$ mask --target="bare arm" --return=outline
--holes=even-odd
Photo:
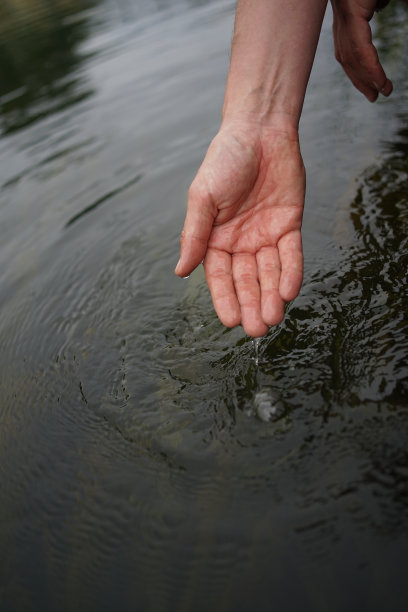
[[[242,324],[248,335],[260,336],[283,319],[283,305],[297,295],[302,281],[303,259],[300,233],[305,191],[305,173],[298,142],[298,125],[327,0],[239,0],[237,8],[230,65],[225,94],[222,123],[190,188],[186,218],[181,240],[181,256],[175,273],[185,277],[203,260],[207,280],[218,316],[226,326]]]
[[[270,122],[291,126],[297,129],[307,84],[314,58],[327,0],[246,0],[242,0],[238,2],[232,47],[230,68],[227,82],[223,113],[224,120],[239,114],[251,114],[257,121]]]

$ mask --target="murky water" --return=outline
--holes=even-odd
[[[309,177],[304,223],[305,280],[300,296],[288,306],[285,321],[256,344],[239,329],[225,330],[215,317],[201,269],[184,282],[173,276],[187,188],[218,125],[232,29],[233,1],[63,1],[28,3],[8,1],[0,7],[0,257],[0,382],[0,607],[1,611],[108,610],[184,611],[309,610],[406,610],[406,559],[408,551],[407,246],[408,165],[407,8],[396,0],[379,18],[375,36],[396,89],[391,99],[371,105],[351,88],[333,59],[329,18],[325,23],[302,120],[302,146]]]

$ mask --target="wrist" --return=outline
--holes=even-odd
[[[239,0],[238,5],[231,52],[231,59],[226,88],[223,110],[223,120],[235,117],[293,133],[297,132],[307,85],[327,0],[302,0],[301,4],[293,0],[260,0],[256,3],[256,10],[252,0]]]
[[[223,120],[230,118],[237,118],[264,126],[272,126],[297,132],[307,83],[302,83],[302,79],[297,79],[288,71],[279,65],[274,67],[266,62],[262,65],[263,73],[254,78],[252,74],[243,68],[239,71],[231,71],[228,78],[222,113]]]
[[[245,131],[250,132],[254,135],[258,135],[272,132],[275,136],[279,135],[291,141],[299,141],[298,124],[298,119],[293,115],[283,112],[264,113],[260,112],[241,110],[235,109],[229,112],[224,106],[222,118],[221,130],[225,129],[237,131]]]

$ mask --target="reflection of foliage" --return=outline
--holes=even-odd
[[[70,16],[91,5],[90,0],[59,0],[36,3],[35,8],[30,4],[8,0],[0,9],[0,64],[2,68],[2,77],[0,81],[0,108],[4,132],[9,132],[19,128],[51,112],[69,106],[90,94],[81,87],[79,77],[72,74],[83,60],[77,50],[77,45],[87,36],[87,22],[83,19],[69,19]]]
[[[312,278],[306,282],[298,299],[290,305],[284,323],[270,334],[262,343],[258,377],[264,385],[276,387],[278,395],[291,407],[306,406],[326,416],[335,413],[338,407],[363,406],[372,402],[380,406],[401,407],[406,405],[408,392],[408,351],[406,313],[407,309],[408,231],[408,115],[400,117],[401,127],[391,141],[382,144],[383,160],[379,165],[366,171],[350,210],[354,237],[351,245],[333,261],[320,262]]]
[[[402,49],[406,46],[407,32],[408,3],[404,2],[398,2],[394,1],[389,4],[385,10],[379,13],[376,17],[375,36],[375,40],[378,51],[382,59],[388,61],[405,56]]]
[[[353,265],[349,274],[355,273],[366,305],[364,315],[369,324],[365,326],[365,354],[361,347],[361,360],[372,373],[371,379],[373,386],[378,386],[379,395],[392,397],[394,401],[403,405],[407,392],[407,374],[406,361],[408,348],[406,338],[407,327],[405,322],[408,251],[408,196],[407,117],[405,117],[403,126],[394,140],[384,145],[384,149],[391,152],[381,166],[367,175],[352,206],[352,220],[361,244],[352,255]],[[371,354],[371,359],[367,359],[367,348]],[[364,326],[360,326],[361,330],[364,334]]]
[[[385,407],[405,406],[408,393],[408,345],[406,337],[408,230],[408,116],[401,117],[401,128],[389,143],[382,143],[384,162],[364,174],[355,198],[350,207],[350,216],[353,229],[353,243],[326,266],[320,262],[312,278],[304,285],[301,295],[289,306],[284,323],[275,329],[261,342],[258,366],[255,361],[255,347],[249,339],[241,338],[228,347],[228,334],[216,336],[220,329],[213,319],[208,319],[209,304],[194,298],[194,316],[205,325],[186,331],[186,347],[180,327],[187,327],[178,312],[169,323],[171,334],[167,339],[173,362],[169,367],[170,378],[163,383],[162,396],[178,405],[197,405],[196,424],[205,412],[202,405],[212,406],[214,411],[213,422],[206,439],[221,439],[228,432],[230,442],[237,438],[241,447],[245,442],[249,425],[245,415],[253,409],[253,400],[257,391],[267,389],[280,401],[284,409],[281,422],[267,425],[276,432],[288,427],[292,411],[311,411],[327,416],[336,412],[339,407],[362,407],[373,403]],[[188,321],[194,321],[192,311],[185,302],[180,310],[189,312]]]

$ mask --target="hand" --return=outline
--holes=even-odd
[[[380,93],[385,96],[389,96],[393,88],[392,83],[386,76],[379,59],[377,51],[372,41],[371,29],[369,23],[379,2],[375,0],[331,0],[333,9],[333,31],[335,50],[335,56],[356,88],[367,97],[369,101],[374,102]]]
[[[305,192],[305,173],[299,147],[297,130],[283,131],[274,127],[262,127],[256,123],[233,121],[223,126],[213,141],[190,189],[186,218],[181,240],[181,256],[175,272],[180,276],[187,276],[204,258],[204,269],[216,312],[227,328],[242,324],[247,334],[256,337],[266,334],[270,326],[278,324],[284,318],[284,304],[297,296],[302,282],[303,258],[300,234]]]

